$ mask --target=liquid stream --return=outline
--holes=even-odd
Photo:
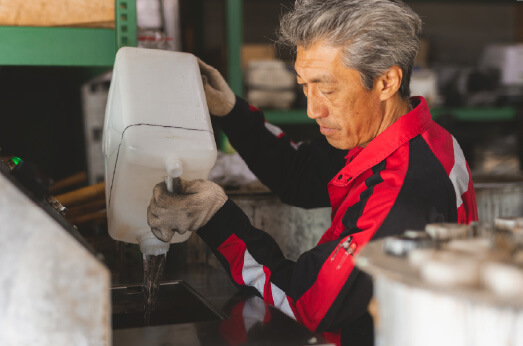
[[[144,305],[144,322],[145,326],[151,325],[150,324],[151,315],[155,307],[159,289],[160,278],[161,278],[164,268],[166,258],[166,254],[156,256],[143,254],[144,279],[143,283]]]

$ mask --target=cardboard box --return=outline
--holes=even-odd
[[[0,26],[64,26],[87,27],[96,27],[113,28],[115,18],[115,0],[2,0],[0,3]]]
[[[276,55],[274,45],[268,44],[244,44],[241,49],[242,63],[242,69],[245,71],[247,68],[249,62],[253,60],[270,60],[275,59]]]

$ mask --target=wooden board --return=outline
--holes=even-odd
[[[110,28],[114,27],[115,5],[114,0],[5,0],[0,1],[0,26],[58,26],[99,27]]]

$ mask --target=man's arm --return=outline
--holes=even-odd
[[[355,268],[351,252],[344,248],[349,238],[345,237],[322,244],[302,254],[296,262],[285,259],[274,239],[266,233],[253,227],[244,213],[229,199],[209,222],[203,227],[197,233],[209,246],[229,274],[234,283],[239,286],[246,286],[255,288],[258,295],[266,301],[291,317],[302,323],[312,331],[335,331],[364,313],[372,295],[372,284],[369,277]]]

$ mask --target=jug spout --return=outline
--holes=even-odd
[[[170,244],[159,240],[150,230],[147,232],[138,239],[139,246],[141,251],[144,255],[152,255],[156,256],[164,254],[168,252]]]

